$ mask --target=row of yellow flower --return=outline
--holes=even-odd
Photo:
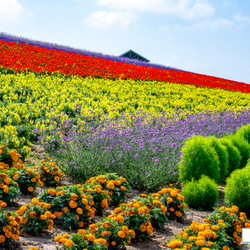
[[[250,95],[238,92],[232,92],[220,89],[198,88],[194,86],[148,81],[122,80],[115,81],[104,79],[81,78],[77,77],[64,78],[61,76],[37,76],[31,73],[26,75],[22,73],[17,75],[6,75],[0,74],[0,82],[2,82],[0,97],[2,101],[0,107],[0,120],[7,120],[7,124],[18,124],[22,123],[31,124],[43,114],[46,123],[51,121],[50,117],[56,117],[64,110],[65,105],[74,110],[78,110],[83,116],[90,116],[108,113],[109,117],[119,116],[121,112],[133,113],[138,109],[148,112],[149,111],[153,113],[163,112],[174,113],[178,110],[183,110],[186,112],[198,112],[202,110],[226,110],[224,109],[238,110],[249,105]],[[71,114],[65,114],[61,119],[67,119]]]

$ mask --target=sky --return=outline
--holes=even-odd
[[[118,56],[131,49],[148,59],[153,63],[159,64],[197,73],[225,78],[250,84],[250,0],[0,0],[0,31],[13,35],[41,41],[55,43],[85,50],[111,55]]]

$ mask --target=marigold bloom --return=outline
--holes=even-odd
[[[36,217],[36,213],[34,212],[30,212],[30,216],[31,218],[35,218]]]
[[[125,237],[125,233],[122,231],[118,231],[118,235],[120,238],[124,238]]]
[[[65,245],[67,247],[71,247],[73,245],[73,241],[71,240],[66,240]]]
[[[76,208],[77,207],[77,203],[75,201],[71,200],[69,203],[69,206],[72,208]]]
[[[31,204],[38,205],[39,205],[39,199],[37,198],[32,198],[31,202],[33,203]]]
[[[93,241],[101,244],[106,245],[107,242],[106,239],[100,238],[96,239]]]

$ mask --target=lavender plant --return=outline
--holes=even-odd
[[[44,143],[45,147],[55,159],[62,170],[66,172],[74,178],[84,181],[92,176],[108,172],[114,172],[126,178],[132,187],[140,188],[146,190],[154,190],[167,183],[175,183],[178,179],[178,164],[180,160],[181,153],[181,149],[185,141],[193,135],[214,136],[217,138],[232,134],[241,126],[250,122],[249,110],[242,110],[238,112],[228,111],[213,113],[209,111],[203,112],[199,114],[186,114],[180,111],[178,115],[171,117],[164,113],[159,117],[148,114],[135,113],[128,117],[122,116],[119,120],[115,118],[109,119],[102,117],[102,123],[99,118],[89,121],[87,117],[80,118],[86,122],[83,127],[75,126],[72,120],[65,121],[64,125],[56,128],[49,133],[45,131],[39,139],[40,143]],[[46,138],[47,136],[51,137],[47,142]]]

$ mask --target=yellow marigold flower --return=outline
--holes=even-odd
[[[211,241],[207,241],[208,246],[211,247],[212,247],[214,243]]]
[[[116,245],[116,241],[112,241],[111,244],[111,245],[115,246]]]
[[[38,205],[39,205],[39,199],[37,198],[32,198],[31,202],[33,203],[31,204]]]
[[[176,247],[181,247],[183,243],[179,240],[177,239],[175,239],[171,241],[169,242],[171,243],[167,244],[167,247],[171,248]]]
[[[238,207],[234,205],[233,207],[232,205],[231,212],[236,213],[240,210],[239,209]]]
[[[59,242],[61,240],[62,236],[60,235],[59,235],[55,237],[54,240],[55,242]]]
[[[93,241],[101,244],[106,245],[107,243],[106,239],[100,238],[96,239]]]
[[[187,239],[189,239],[189,241],[193,241],[197,239],[197,237],[195,236],[191,236]]]
[[[38,250],[38,248],[36,247],[30,247],[29,250]]]
[[[230,250],[230,248],[226,246],[223,246],[222,250]]]
[[[220,228],[220,226],[216,225],[212,225],[211,228],[213,230],[219,230]]]
[[[95,236],[94,235],[90,233],[91,234],[85,236],[91,241],[94,242],[95,240]]]
[[[125,186],[121,186],[121,190],[125,191],[126,189],[126,187]]]
[[[53,189],[48,189],[47,192],[51,195],[56,195],[56,191]]]
[[[110,180],[107,184],[107,188],[112,189],[116,188],[115,187],[114,183],[111,181]]]
[[[198,246],[202,246],[207,242],[204,240],[198,240],[194,243]]]
[[[66,233],[67,234],[63,234],[63,238],[68,238],[66,239],[70,238],[70,235]]]
[[[88,203],[88,200],[86,199],[82,199],[82,203],[85,205],[89,204]]]

